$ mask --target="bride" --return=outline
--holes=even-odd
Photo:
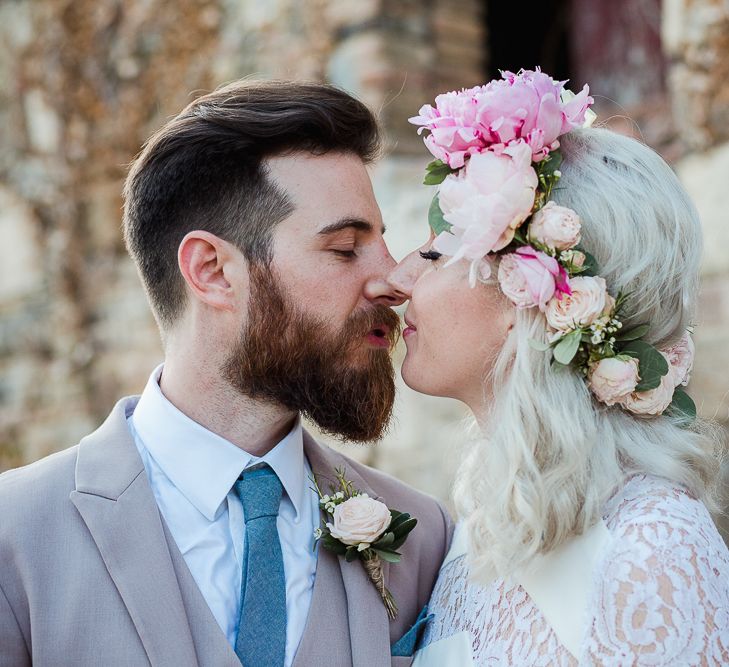
[[[702,231],[694,208],[670,168],[648,147],[606,129],[591,128],[588,87],[575,96],[539,70],[503,74],[503,80],[439,97],[411,120],[427,132],[425,143],[437,159],[429,165],[425,183],[440,184],[429,215],[432,234],[424,246],[407,256],[390,275],[391,285],[411,298],[406,312],[404,381],[417,391],[462,400],[474,413],[480,437],[466,450],[453,493],[461,521],[430,601],[430,620],[414,663],[415,667],[455,665],[729,665],[729,554],[709,514],[718,509],[717,488],[722,438],[717,427],[695,417],[695,407],[683,389],[690,377]]]

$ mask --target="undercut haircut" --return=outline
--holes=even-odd
[[[264,160],[291,152],[307,152],[317,155],[333,152],[352,153],[368,163],[376,158],[381,147],[378,123],[370,110],[359,100],[331,85],[301,82],[240,80],[197,99],[150,137],[132,164],[124,188],[124,238],[128,251],[136,263],[153,312],[163,333],[181,316],[186,304],[185,285],[177,263],[178,246],[187,232],[203,229],[236,246],[250,262],[269,264],[272,257],[272,237],[275,226],[295,210],[289,196],[270,179]]]

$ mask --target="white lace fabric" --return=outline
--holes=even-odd
[[[583,632],[579,661],[565,648],[522,586],[499,579],[484,587],[470,581],[465,556],[458,557],[443,567],[431,599],[430,610],[435,616],[424,636],[424,646],[462,631],[470,633],[474,663],[478,666],[512,665],[547,666],[578,665],[624,666],[629,665],[665,665],[685,667],[696,665],[729,665],[729,553],[705,507],[680,487],[653,476],[635,476],[607,504],[602,515],[613,540],[595,567]]]

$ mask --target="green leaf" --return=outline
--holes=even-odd
[[[550,153],[547,159],[543,160],[537,164],[536,169],[538,174],[547,177],[554,178],[554,172],[559,169],[562,163],[562,156],[560,150],[555,150]]]
[[[573,359],[577,352],[581,341],[582,333],[582,329],[577,329],[562,337],[553,350],[554,359],[558,362],[564,365],[569,365]]]
[[[412,517],[407,512],[403,512],[391,511],[392,520],[390,524],[387,529],[389,531],[394,531],[401,525],[410,519]]]
[[[426,185],[437,185],[443,182],[448,175],[456,171],[447,164],[439,160],[434,160],[426,166],[426,175],[423,182]]]
[[[616,341],[631,341],[636,340],[643,337],[648,331],[651,326],[647,324],[643,324],[636,327],[627,331],[621,333],[615,336]]]
[[[401,558],[401,554],[391,551],[386,551],[377,549],[373,549],[374,552],[379,555],[382,560],[392,563],[396,563],[400,562]]]
[[[346,545],[343,544],[334,538],[327,534],[323,535],[320,541],[323,547],[332,552],[338,555],[343,555],[346,553],[347,549]]]
[[[417,519],[411,518],[405,522],[401,524],[395,529],[392,532],[394,533],[395,539],[399,539],[407,535],[414,529],[417,524]]]
[[[382,537],[375,542],[373,542],[373,546],[375,546],[378,548],[389,548],[395,541],[395,536],[393,532],[386,532]]]
[[[647,391],[660,386],[661,378],[667,374],[669,370],[668,363],[663,355],[654,347],[642,340],[633,340],[622,346],[619,352],[622,354],[637,358],[639,362],[639,369],[640,381],[634,391]]]
[[[551,345],[547,343],[542,342],[531,338],[527,340],[529,345],[532,349],[542,352],[550,349]]]
[[[452,225],[445,220],[439,204],[439,195],[436,193],[429,208],[428,219],[429,224],[436,236],[445,231],[450,231]]]
[[[580,248],[576,248],[585,255],[585,260],[581,268],[580,273],[581,276],[597,276],[600,272],[599,265],[595,257],[591,254]]]
[[[680,419],[683,425],[687,425],[696,419],[697,413],[696,405],[689,395],[682,388],[675,388],[672,401],[665,413],[669,415]]]
[[[352,562],[359,558],[361,552],[358,551],[356,546],[351,546],[346,549],[345,560],[348,562]]]

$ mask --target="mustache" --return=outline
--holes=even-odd
[[[376,304],[365,309],[352,314],[348,319],[343,328],[343,339],[348,340],[357,340],[374,330],[381,329],[384,338],[388,341],[390,351],[392,350],[400,337],[402,324],[399,316],[391,308],[381,304]]]

